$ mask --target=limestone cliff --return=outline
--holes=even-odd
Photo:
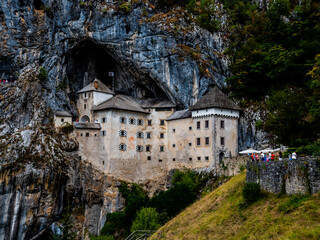
[[[74,211],[72,216],[80,235],[84,236],[84,229],[88,229],[91,233],[97,234],[104,222],[105,213],[121,209],[124,204],[117,190],[118,181],[102,174],[87,164],[79,161],[76,154],[77,143],[66,136],[54,132],[51,123],[54,110],[59,109],[69,110],[76,116],[75,104],[76,92],[93,79],[98,78],[116,91],[138,97],[169,98],[182,107],[187,107],[200,97],[211,84],[223,85],[227,74],[228,59],[223,53],[226,47],[227,38],[223,32],[210,33],[200,28],[179,7],[163,14],[149,1],[133,1],[128,5],[121,5],[120,1],[36,0],[0,0],[0,78],[16,82],[0,84],[0,212],[5,214],[0,215],[0,239],[30,239],[44,236],[50,232],[57,232],[62,213],[67,211],[70,205]],[[38,78],[40,67],[45,72],[44,76]],[[109,72],[114,72],[115,78],[109,77]]]

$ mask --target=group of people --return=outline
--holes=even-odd
[[[251,161],[264,161],[268,162],[271,161],[275,161],[276,155],[272,152],[273,153],[269,152],[270,153],[266,154],[262,152],[261,151],[260,157],[258,153],[254,154],[255,153],[249,154],[248,154]],[[282,153],[281,151],[277,153],[277,156],[280,161],[283,159]]]
[[[270,153],[266,154],[262,152],[261,152],[260,156],[258,153],[254,154],[255,153],[248,154],[249,156],[249,160],[254,161],[264,161],[268,162],[271,161],[275,161],[276,157],[279,161],[283,160],[283,155],[281,151],[280,150],[277,154],[277,156],[272,152],[273,153],[269,152]],[[293,154],[289,154],[289,160],[295,160],[299,157],[298,156],[296,152],[291,153]]]

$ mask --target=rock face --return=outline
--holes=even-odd
[[[227,61],[221,54],[225,48],[224,39],[221,33],[212,34],[198,27],[191,21],[187,23],[189,32],[183,32],[176,28],[176,23],[165,23],[152,4],[147,2],[133,4],[128,12],[120,6],[120,2],[108,3],[101,1],[80,2],[72,0],[52,1],[47,0],[1,1],[0,14],[1,41],[0,50],[10,62],[5,69],[5,76],[20,73],[24,67],[36,64],[45,68],[48,73],[48,79],[45,86],[49,91],[48,96],[48,106],[55,108],[71,108],[69,99],[74,100],[76,91],[81,88],[96,77],[103,81],[111,87],[113,79],[108,77],[109,72],[115,72],[115,89],[138,97],[167,97],[185,106],[192,104],[192,99],[202,95],[214,78],[217,84],[222,85],[228,73],[226,69]],[[182,57],[181,52],[194,51],[193,58],[189,56]],[[65,92],[62,88],[68,88],[69,94]],[[186,21],[182,16],[179,21]],[[0,63],[7,62],[1,58]]]

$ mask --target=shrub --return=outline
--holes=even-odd
[[[46,80],[48,75],[46,69],[42,67],[40,69],[40,74],[39,72],[38,78],[43,81]]]
[[[247,204],[250,204],[256,202],[261,197],[261,193],[260,184],[258,183],[253,182],[249,182],[247,183],[246,183],[242,191],[242,194],[244,199]]]
[[[153,208],[147,207],[149,208],[143,208],[138,212],[136,217],[134,221],[133,222],[131,229],[131,232],[133,232],[137,230],[156,230],[161,227],[160,223],[159,214],[156,210],[157,209]]]
[[[67,134],[71,133],[74,129],[73,125],[69,123],[65,122],[61,127],[61,131],[66,134]]]
[[[240,172],[241,172],[245,170],[246,168],[246,166],[242,164],[242,166],[241,164],[239,168]]]

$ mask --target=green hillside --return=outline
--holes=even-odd
[[[268,239],[320,239],[320,194],[309,196],[279,196],[271,194],[267,194],[258,201],[249,206],[245,206],[242,194],[242,189],[245,184],[245,171],[239,175],[234,177],[229,181],[205,197],[196,202],[170,221],[159,230],[163,233],[165,239]]]

